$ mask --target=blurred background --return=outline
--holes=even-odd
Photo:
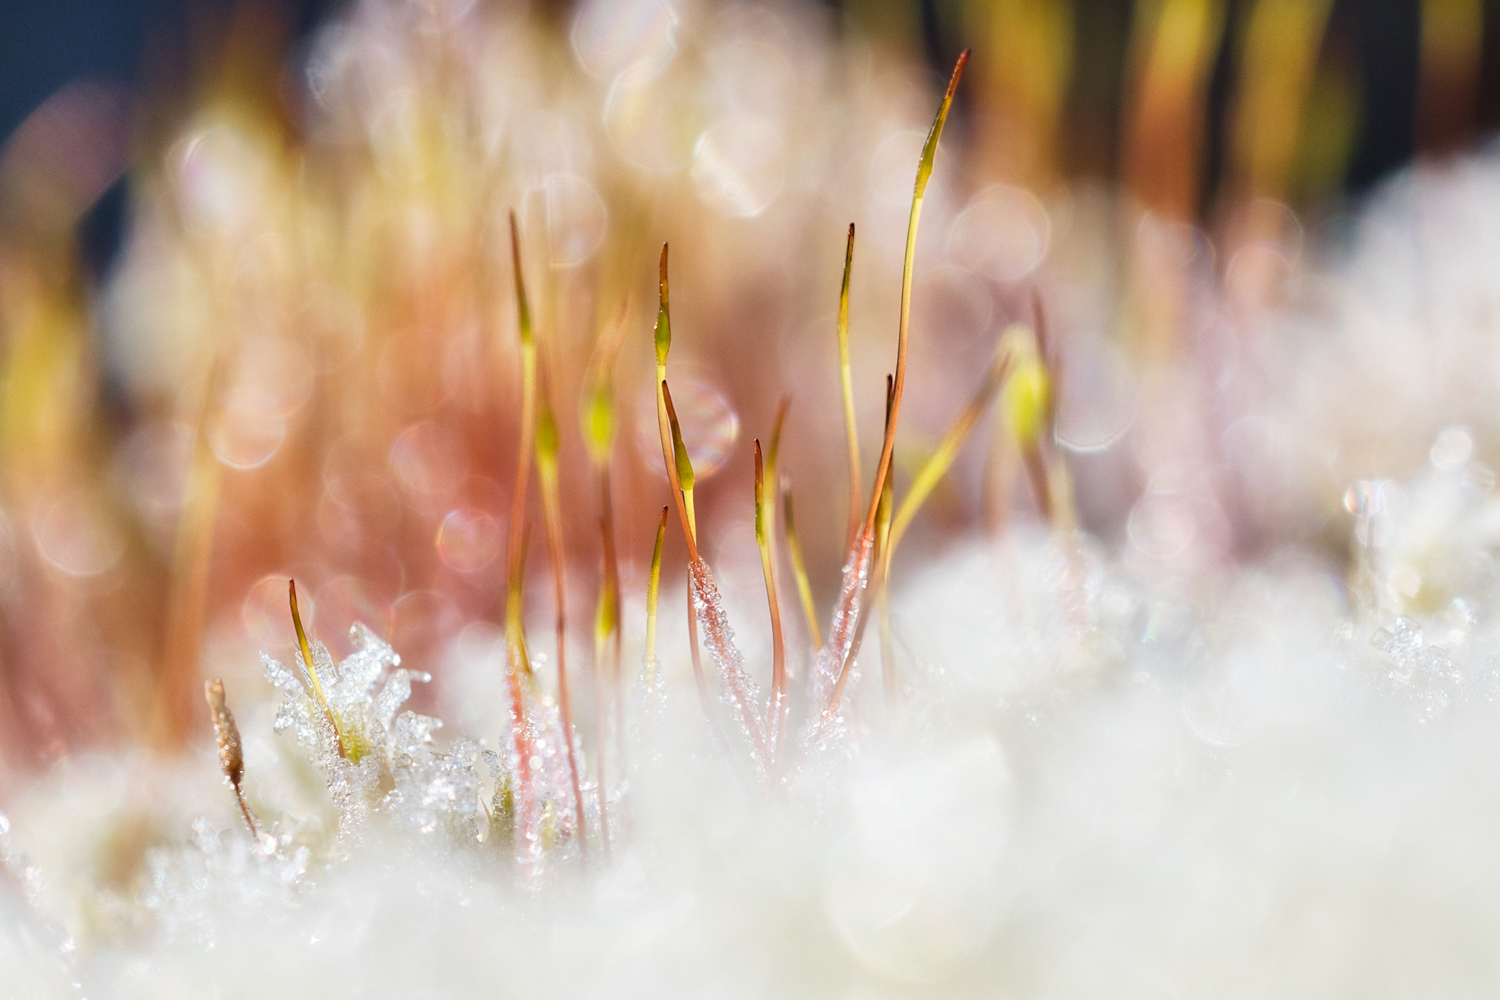
[[[1312,255],[1345,247],[1359,200],[1394,170],[1476,151],[1500,120],[1500,4],[1470,0],[920,0],[741,4],[658,0],[510,3],[481,0],[11,0],[0,7],[0,754],[0,787],[77,748],[132,742],[170,751],[204,734],[203,676],[257,691],[255,649],[290,650],[284,580],[297,575],[314,629],[338,654],[350,620],[367,620],[412,663],[439,674],[425,707],[469,697],[437,668],[499,608],[516,430],[517,352],[504,213],[516,209],[541,330],[545,379],[562,430],[571,612],[584,665],[600,576],[599,477],[580,436],[579,405],[600,379],[589,359],[616,314],[628,326],[617,374],[612,483],[632,642],[657,508],[665,501],[650,395],[655,248],[673,241],[674,384],[700,473],[708,550],[731,598],[758,599],[747,455],[786,392],[794,398],[785,456],[820,608],[836,588],[847,511],[833,322],[846,223],[859,224],[852,323],[863,447],[872,466],[894,337],[902,236],[917,148],[956,53],[973,48],[925,218],[898,486],[944,431],[1003,327],[1043,301],[1064,366],[1058,436],[1073,465],[1083,526],[1149,574],[1188,579],[1301,544],[1340,564],[1349,542],[1338,509],[1348,480],[1397,470],[1432,441],[1425,426],[1353,447],[1325,448],[1286,411],[1287,358],[1276,318],[1303,298],[1297,278]],[[968,450],[916,531],[929,544],[1035,517],[997,427]],[[545,635],[551,587],[538,541],[529,564],[530,616]],[[680,589],[681,553],[666,575]]]
[[[1500,121],[1500,19],[1491,0],[1327,0],[1307,5],[1319,28],[1316,49],[1317,88],[1326,113],[1343,112],[1344,148],[1313,187],[1357,193],[1417,154],[1446,153],[1491,132]],[[172,93],[225,39],[247,7],[236,0],[17,0],[0,11],[0,132],[8,136],[48,97],[75,78],[93,79],[133,95]],[[1061,96],[1064,104],[1059,169],[1070,175],[1114,176],[1120,163],[1119,137],[1133,18],[1156,5],[1119,0],[1078,0],[1062,3],[854,0],[816,0],[845,30],[881,33],[918,51],[936,73],[946,73],[958,51],[1026,31],[1021,19],[1056,21],[1070,71]],[[1203,114],[1205,201],[1223,177],[1236,69],[1242,61],[1254,1],[1227,0],[1207,7],[1223,21],[1213,42]],[[268,19],[289,56],[328,17],[349,5],[338,0],[262,0],[250,15]],[[117,251],[126,203],[124,181],[112,184],[90,209],[84,222],[89,262],[97,273]],[[555,0],[531,5],[551,18],[566,18],[573,4]]]

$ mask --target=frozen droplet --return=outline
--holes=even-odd
[[[1071,350],[1064,373],[1065,384],[1058,396],[1055,433],[1058,443],[1069,450],[1080,453],[1102,452],[1121,439],[1134,423],[1139,411],[1140,393],[1135,372],[1130,362],[1119,348],[1100,337],[1086,350]]]
[[[608,218],[607,207],[593,184],[583,177],[565,173],[552,173],[542,183],[550,264],[556,268],[572,267],[586,262],[597,252],[605,237]]]
[[[431,421],[422,421],[406,428],[397,436],[389,451],[389,466],[409,502],[423,511],[457,492],[468,472],[468,458],[456,435]]]
[[[1143,214],[1136,230],[1136,248],[1143,268],[1152,273],[1164,273],[1180,272],[1201,264],[1213,262],[1213,247],[1199,228],[1171,217],[1153,212]]]
[[[706,479],[722,466],[738,438],[740,419],[724,398],[705,381],[691,376],[674,378],[669,375],[668,382],[684,443],[692,462],[696,481]],[[655,393],[649,392],[642,395],[637,422],[638,444],[649,466],[665,479],[667,474],[662,464]]]
[[[154,421],[142,425],[132,432],[115,452],[115,468],[135,508],[147,521],[166,526],[173,525],[181,506],[193,451],[193,434],[189,428],[180,423],[169,421]]]
[[[678,18],[671,5],[664,0],[586,0],[579,7],[574,18],[570,38],[575,56],[584,71],[598,79],[609,79],[627,69],[634,69],[644,76],[656,74],[671,61],[677,50],[676,34]]]
[[[1496,475],[1494,470],[1484,463],[1477,461],[1469,461],[1464,467],[1462,486],[1471,493],[1485,494],[1490,492],[1494,489],[1496,482]]]
[[[357,576],[346,574],[334,578],[318,587],[314,596],[314,608],[319,621],[328,625],[327,634],[339,637],[339,624],[348,622],[363,623],[383,632],[389,632],[392,622],[392,613],[390,601],[377,596],[372,584]],[[354,636],[337,638],[336,646],[343,655],[350,655],[362,647]]]
[[[740,115],[715,123],[699,137],[694,151],[692,179],[700,199],[723,214],[733,217],[753,217],[764,211],[779,195],[785,181],[786,149],[781,131],[774,121],[756,116]]]
[[[1391,651],[1393,655],[1400,657],[1411,657],[1416,655],[1423,645],[1422,627],[1413,619],[1403,616],[1397,618],[1391,627],[1392,636]]]
[[[652,173],[674,173],[690,161],[703,116],[694,76],[675,70],[659,77],[648,67],[637,65],[624,70],[614,79],[603,109],[604,126],[611,143],[620,156],[637,168]]]
[[[280,336],[259,336],[248,340],[240,346],[227,382],[219,399],[219,406],[237,419],[257,418],[267,422],[290,416],[306,401],[312,390],[312,362],[303,344]]]
[[[1434,645],[1423,648],[1419,655],[1418,660],[1423,671],[1430,681],[1448,680],[1453,670],[1452,658],[1447,650],[1440,646]]]
[[[42,510],[33,520],[32,533],[38,551],[49,564],[67,575],[81,577],[98,575],[110,569],[120,557],[124,548],[124,541],[111,524],[101,505],[87,492],[80,490],[65,495]]]
[[[1433,466],[1441,471],[1452,472],[1462,470],[1473,454],[1475,444],[1467,428],[1454,426],[1444,429],[1438,436],[1430,451],[1430,460]]]
[[[250,587],[241,605],[241,621],[250,637],[261,647],[282,646],[294,641],[293,628],[289,607],[289,575],[285,573],[272,573],[264,576]],[[314,621],[316,600],[304,591],[299,597],[299,612],[308,626]]]
[[[1169,560],[1185,552],[1197,538],[1198,528],[1193,509],[1187,498],[1176,494],[1163,494],[1148,492],[1133,506],[1127,520],[1127,533],[1133,547],[1152,559]]]
[[[277,453],[285,438],[286,424],[280,417],[237,413],[226,410],[215,413],[208,422],[206,433],[208,442],[213,453],[224,465],[241,470],[254,469],[266,463]]]
[[[1225,271],[1224,286],[1233,302],[1242,309],[1253,312],[1277,302],[1283,301],[1288,295],[1296,274],[1293,261],[1284,248],[1272,242],[1257,240],[1240,247],[1230,259]]]
[[[953,261],[1000,282],[1016,282],[1032,274],[1046,258],[1051,238],[1051,221],[1045,208],[1037,197],[1026,189],[1006,184],[994,184],[977,193],[954,221],[949,234],[948,253]]]
[[[1385,510],[1385,498],[1380,482],[1368,480],[1360,480],[1351,484],[1347,489],[1343,498],[1344,507],[1350,514],[1369,516],[1381,513]]]
[[[465,508],[452,511],[443,519],[436,536],[436,546],[440,557],[447,566],[464,573],[475,572],[490,564],[498,554],[501,540],[501,530],[498,520],[484,511]]]
[[[243,134],[229,127],[220,126],[206,129],[188,138],[178,147],[176,161],[177,192],[184,218],[192,227],[225,235],[242,234],[248,228],[269,222],[263,212],[263,194],[270,181],[271,167],[262,150]]]

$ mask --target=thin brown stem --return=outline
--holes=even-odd
[[[659,309],[654,339],[657,370],[657,416],[664,462],[671,488],[672,499],[678,510],[688,550],[690,566],[699,561],[693,520],[688,509],[680,476],[677,450],[674,446],[680,439],[680,431],[675,441],[671,431],[670,398],[665,379],[665,366],[671,342],[668,271],[668,245],[664,242],[659,261]],[[698,637],[697,618],[692,591],[692,577],[690,571],[687,584],[687,619],[694,674],[705,716],[714,732],[718,732],[702,666]]]
[[[925,142],[919,165],[909,217],[906,249],[904,257],[898,333],[897,359],[890,411],[874,482],[882,483],[892,460],[896,427],[898,422],[905,380],[910,317],[911,292],[917,230],[927,184],[932,172],[936,149],[962,73],[969,57],[969,50],[964,50],[958,59],[939,109]],[[879,501],[879,489],[872,494],[863,529],[865,535],[872,535]]]
[[[535,820],[535,804],[532,786],[532,743],[527,724],[526,688],[533,678],[524,633],[524,574],[525,552],[529,535],[526,529],[526,497],[536,429],[536,349],[523,276],[515,212],[511,211],[509,219],[519,336],[521,343],[522,381],[521,425],[507,546],[508,580],[505,617],[508,660],[507,684],[511,702],[511,723],[517,758],[517,794],[522,830],[529,829]]]
[[[771,556],[773,501],[766,495],[765,478],[759,439],[754,441],[754,466],[756,530],[772,627],[773,659],[771,694],[768,709],[769,752],[773,769],[780,757],[780,748],[786,710],[785,690],[786,686],[784,638]]]
[[[880,631],[882,662],[882,676],[888,714],[894,717],[896,709],[896,669],[890,631],[888,591],[887,587],[893,499],[893,478],[889,470],[882,486],[880,505],[877,520],[877,532],[878,558],[881,566],[877,594],[878,611],[881,619]]]
[[[609,852],[605,761],[608,738],[608,718],[613,713],[616,732],[620,729],[619,668],[619,586],[609,465],[607,461],[598,468],[598,478],[603,579],[595,630],[596,774],[601,835],[606,856]],[[613,662],[607,662],[611,648],[613,652]]]
[[[932,172],[937,147],[959,81],[970,54],[966,49],[958,59],[941,103],[925,142],[918,166],[909,218],[903,269],[896,367],[892,386],[888,394],[889,411],[874,482],[882,484],[890,468],[904,384],[910,319],[910,304],[917,231],[926,188]],[[873,492],[862,530],[851,553],[851,570],[856,580],[864,577],[873,551],[875,526],[881,492],[877,487]],[[858,641],[844,654],[832,695],[823,710],[824,718],[835,714],[849,675]],[[862,633],[866,613],[858,590],[850,595],[844,617],[854,616],[856,633]]]
[[[858,434],[854,400],[848,336],[848,303],[855,235],[855,224],[851,222],[848,231],[837,324],[842,397],[849,463],[849,521],[846,546],[852,548],[860,526],[861,495],[862,491]]]
[[[574,738],[570,691],[567,675],[566,566],[560,498],[558,460],[558,436],[545,382],[542,391],[541,433],[537,437],[537,462],[544,517],[544,527],[554,585],[559,715],[576,811],[576,828],[581,856],[587,860],[586,819]]]

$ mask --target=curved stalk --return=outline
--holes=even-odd
[[[890,410],[875,478],[877,484],[883,482],[890,468],[904,384],[910,320],[910,304],[916,240],[921,210],[933,168],[937,146],[969,53],[966,49],[959,57],[922,150],[915,181],[904,254],[896,366],[892,389],[889,394]],[[851,554],[841,605],[836,614],[838,626],[831,637],[835,653],[844,648],[838,673],[827,702],[822,710],[823,718],[830,718],[835,714],[848,678],[858,643],[849,639],[861,631],[864,612],[861,602],[874,545],[874,535],[881,490],[877,488],[873,492],[862,529]]]
[[[786,701],[785,652],[782,626],[771,555],[771,539],[774,504],[767,495],[760,443],[758,439],[754,441],[755,527],[772,627],[773,655],[772,685],[768,711],[769,752],[773,768],[778,760],[787,707]]]
[[[783,514],[787,545],[799,598],[815,649],[822,647],[823,643],[812,593],[796,531],[790,479],[783,479]]]
[[[559,714],[576,811],[576,827],[581,856],[587,858],[586,820],[574,740],[570,696],[566,666],[566,564],[559,490],[558,451],[559,446],[556,422],[544,386],[539,416],[536,451],[539,484],[544,516],[544,528],[554,584]]]
[[[536,346],[523,277],[516,218],[513,210],[509,218],[519,335],[521,343],[522,393],[520,438],[508,536],[508,582],[506,604],[506,633],[508,660],[507,683],[511,700],[512,734],[517,753],[517,777],[522,830],[530,829],[536,819],[531,770],[531,739],[527,730],[526,690],[534,681],[524,634],[524,570],[526,542],[526,499],[536,428]]]

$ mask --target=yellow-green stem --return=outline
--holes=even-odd
[[[910,306],[916,239],[922,205],[933,168],[937,146],[950,109],[957,86],[970,53],[966,49],[958,59],[938,111],[923,146],[915,181],[904,254],[896,366],[893,385],[889,393],[889,410],[881,452],[874,482],[883,483],[890,468],[904,382],[910,318]],[[875,524],[881,491],[878,487],[873,493],[862,530],[853,547],[852,557],[859,562],[856,573],[864,569],[873,550]],[[823,710],[825,718],[834,715],[843,694],[858,644],[856,640],[845,654],[829,700]],[[862,626],[865,610],[858,608],[857,633]]]
[[[813,648],[820,648],[823,643],[812,593],[796,531],[791,488],[788,480],[784,487],[783,512],[787,545],[800,601],[813,643]]]
[[[1009,347],[1003,340],[985,381],[972,397],[945,434],[937,448],[920,469],[895,514],[890,526],[889,539],[882,546],[884,563],[888,571],[893,553],[920,508],[950,468],[964,442],[977,424],[986,407],[1004,385],[1012,367]]]
[[[559,717],[563,733],[565,755],[568,763],[576,813],[577,834],[581,857],[587,858],[586,820],[578,765],[574,746],[570,691],[567,677],[566,652],[566,562],[560,501],[558,432],[548,393],[543,389],[536,440],[536,455],[545,531],[554,585]]]
[[[313,658],[311,647],[300,616],[294,580],[289,580],[289,599],[291,614],[300,650],[312,688],[316,704],[320,707],[334,733],[340,755],[357,764],[360,758],[359,748],[348,741],[350,745],[346,745],[346,734],[326,695]]]
[[[669,507],[665,504],[662,509],[656,535],[647,590],[647,614],[645,644],[645,661],[653,675],[648,678],[648,689],[652,688],[655,678],[653,673],[656,669],[657,621],[662,558]]]
[[[524,635],[524,593],[523,578],[526,501],[536,429],[536,348],[523,277],[516,218],[513,211],[510,215],[510,229],[521,353],[522,388],[520,437],[508,537],[508,585],[506,605],[506,631],[511,669],[518,678],[531,678],[531,666]],[[518,721],[522,716],[522,706],[514,705]]]

